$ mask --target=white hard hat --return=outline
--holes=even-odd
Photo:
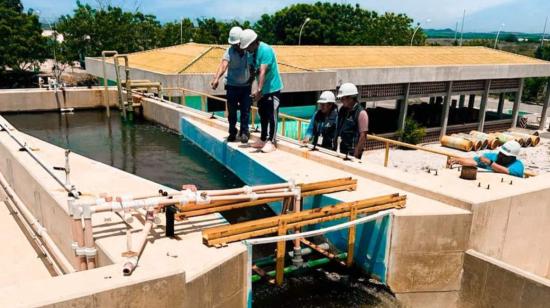
[[[337,98],[339,99],[343,97],[350,96],[354,96],[358,95],[358,90],[356,86],[354,84],[350,83],[343,83],[338,90],[338,93]]]
[[[500,147],[499,152],[507,156],[513,156],[515,157],[519,155],[521,149],[521,145],[516,141],[514,140],[510,140],[512,141],[507,141],[505,144]]]
[[[235,26],[236,27],[232,27],[229,33],[228,43],[232,45],[241,43],[240,42],[240,36],[242,32],[243,31],[241,27]]]
[[[318,100],[317,99],[317,103],[321,104],[330,103],[335,103],[336,101],[334,93],[331,91],[325,91],[323,92],[322,92]]]
[[[249,29],[246,29],[242,31],[240,35],[240,47],[243,49],[245,49],[249,47],[251,43],[255,41],[256,40],[258,36],[257,35],[253,30]]]

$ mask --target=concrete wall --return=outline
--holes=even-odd
[[[542,190],[521,194],[503,199],[472,205],[473,216],[469,247],[475,250],[540,276],[550,278],[550,208],[546,200],[550,200],[550,189],[542,189]]]
[[[187,74],[166,74],[158,72],[141,70],[142,69],[130,68],[130,75],[131,79],[146,79],[161,82],[163,87],[182,87],[216,95],[225,95],[225,91],[223,85],[216,90],[212,90],[209,84],[215,73]],[[297,92],[318,91],[335,89],[337,84],[336,73],[333,71],[320,71],[316,72],[304,72],[282,73],[281,76],[284,87],[283,92]],[[88,73],[98,77],[103,77],[102,64],[101,60],[96,58],[86,58],[86,69]],[[109,80],[116,80],[115,73],[114,64],[107,62],[106,69],[106,74]],[[120,73],[121,78],[125,78],[124,72],[121,68]]]
[[[375,68],[341,69],[337,69],[337,80],[347,81],[362,85],[367,84],[385,84],[398,83],[421,82],[447,81],[493,79],[519,78],[530,77],[544,77],[550,75],[550,64],[526,64],[524,65],[480,65],[448,66],[395,67]]]
[[[388,285],[404,303],[406,306],[441,307],[438,303],[445,303],[445,306],[456,301],[456,293],[460,288],[460,283],[464,252],[467,248],[471,214],[465,213],[459,215],[455,214],[445,215],[423,215],[406,216],[396,215],[392,224],[392,234],[388,278]],[[437,302],[428,298],[438,298]]]
[[[10,185],[33,214],[47,230],[52,239],[69,260],[73,260],[72,256],[73,252],[71,248],[72,238],[71,222],[72,222],[65,208],[61,206],[59,199],[65,194],[60,191],[60,187],[37,163],[29,164],[30,157],[27,153],[18,151],[18,146],[8,137],[6,133],[0,132],[0,171],[6,178]],[[72,265],[76,267],[77,263]],[[55,195],[51,194],[55,191]]]
[[[66,88],[64,97],[63,91],[57,91],[57,98],[56,91],[36,88],[32,89],[20,89],[0,90],[0,112],[15,112],[38,111],[59,110],[59,108],[73,108],[77,109],[88,108],[100,108],[105,106],[103,87],[95,87],[91,89],[85,88]],[[116,88],[111,87],[109,92],[110,106],[117,106]]]
[[[462,282],[462,290],[460,294],[459,307],[547,307],[550,303],[550,280],[541,278],[518,268],[507,264],[494,258],[489,257],[476,251],[470,250],[465,254],[464,263],[464,272]]]

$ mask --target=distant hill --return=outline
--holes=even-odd
[[[455,37],[455,33],[454,29],[446,28],[448,29],[424,29],[424,31],[429,38],[451,38],[451,39]],[[530,41],[540,41],[542,34],[540,33],[532,33],[512,32],[508,32],[502,31],[499,38],[505,39],[507,37],[526,38]],[[494,39],[496,35],[496,31],[494,32],[465,32],[463,36],[464,39]],[[546,33],[546,39],[550,38],[550,34]],[[457,38],[460,38],[460,32],[457,33]]]

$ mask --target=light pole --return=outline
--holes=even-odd
[[[548,16],[547,15],[545,22],[543,32],[542,34],[540,47],[542,48],[544,46],[544,42],[545,38],[546,30],[548,20]]]
[[[461,33],[459,46],[462,46],[463,42],[464,27],[465,17],[466,10],[464,8],[463,14],[461,28]]]
[[[506,24],[502,23],[498,31],[495,39],[494,48],[495,49],[497,48],[498,40],[500,33],[505,25]]]
[[[416,34],[420,27],[421,27],[421,24],[422,23],[418,22],[416,27],[411,38],[410,45],[411,46],[413,45],[413,41]],[[428,19],[425,19],[427,20],[424,22],[428,23],[432,20]]]
[[[299,36],[299,40],[298,45],[301,45],[301,38],[303,30],[305,26],[311,19],[308,17],[307,17],[302,25],[300,29]]]

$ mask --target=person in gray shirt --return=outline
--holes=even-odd
[[[243,30],[239,27],[234,27],[230,30],[228,42],[231,46],[226,51],[215,75],[211,82],[211,86],[214,90],[218,87],[220,78],[227,72],[225,86],[227,101],[229,128],[229,135],[226,140],[229,142],[233,142],[237,140],[237,133],[241,143],[247,143],[249,138],[249,117],[251,105],[251,81],[250,66],[252,62],[251,55],[240,48],[240,34]],[[240,132],[238,132],[236,127],[237,117],[237,110],[240,110]]]

